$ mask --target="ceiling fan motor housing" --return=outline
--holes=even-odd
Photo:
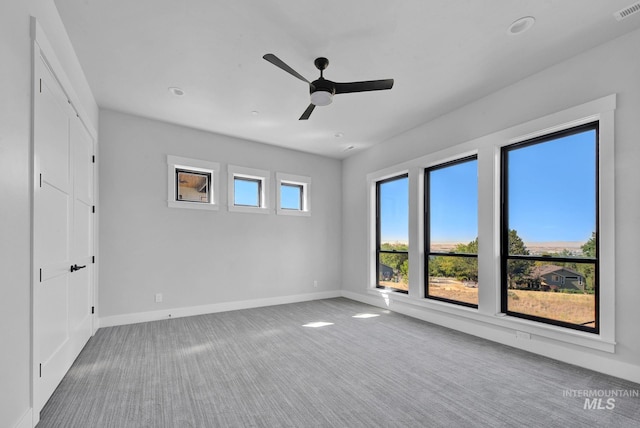
[[[330,104],[335,93],[335,86],[332,82],[321,77],[321,78],[311,83],[310,88],[311,99],[312,103],[318,106],[322,106]]]

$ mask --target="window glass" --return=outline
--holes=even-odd
[[[426,242],[426,265],[427,269],[425,293],[426,297],[464,305],[478,307],[478,265],[477,261],[478,245],[478,195],[477,160],[475,156],[425,169],[425,189],[427,237]]]
[[[407,292],[409,283],[408,268],[409,264],[408,257],[409,232],[408,221],[408,185],[409,180],[407,175],[400,176],[378,182],[376,187],[377,191],[377,286]]]
[[[531,254],[558,256],[582,256],[581,246],[590,238],[596,227],[596,168],[595,129],[586,131],[507,151],[508,173],[508,208],[509,228],[517,231],[517,235],[525,242]]]
[[[257,179],[244,178],[240,177],[234,177],[234,205],[241,206],[261,207],[261,180]]]
[[[182,169],[175,169],[176,177],[176,200],[181,201],[191,202],[210,203],[211,198],[210,189],[211,175],[210,173],[186,170]]]
[[[504,200],[502,234],[503,259],[502,266],[503,311],[511,315],[593,332],[598,330],[598,293],[597,214],[598,210],[597,155],[597,122],[503,148],[503,194]]]
[[[303,186],[301,185],[286,183],[281,183],[280,192],[280,201],[282,209],[295,210],[302,210],[303,206],[302,204],[303,196]]]

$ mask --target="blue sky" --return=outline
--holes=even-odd
[[[396,242],[394,241],[408,242],[408,177],[395,180],[389,181],[380,184],[380,210],[381,242]]]
[[[450,242],[465,243],[473,241],[477,236],[478,181],[477,176],[477,159],[452,165],[448,167],[432,170],[429,177],[430,205],[430,239],[432,243]]]
[[[281,208],[288,209],[301,210],[301,193],[302,191],[301,186],[291,185],[281,185],[280,194]]]
[[[509,227],[516,230],[521,238],[526,242],[567,241],[587,241],[595,229],[595,161],[595,131],[586,131],[578,134],[515,150],[509,152]]]
[[[238,205],[253,206],[259,206],[259,181],[255,180],[244,180],[236,179],[234,182],[234,204]],[[281,208],[298,210],[302,210],[301,203],[301,187],[293,185],[282,185],[280,189],[281,204]]]
[[[234,205],[259,206],[259,180],[254,180],[234,179]]]
[[[525,242],[572,241],[586,242],[595,230],[595,130],[509,151],[509,227],[516,230]],[[451,242],[468,243],[477,237],[477,208],[478,204],[477,161],[469,161],[444,168],[433,170],[430,177],[431,210],[430,214],[431,242]],[[383,183],[380,188],[381,206],[381,241],[408,241],[408,178]]]

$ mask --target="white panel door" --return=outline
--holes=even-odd
[[[92,293],[93,263],[92,265],[93,246],[93,140],[82,124],[79,118],[71,118],[70,135],[72,166],[73,191],[72,203],[73,207],[72,218],[71,260],[74,265],[79,267],[70,275],[69,288],[69,328],[74,342],[72,347],[74,355],[78,354],[91,335],[92,326],[91,309],[93,298]]]
[[[39,57],[35,65],[34,106],[34,169],[35,173],[33,238],[34,246],[33,328],[34,332],[34,410],[39,413],[91,335],[91,308],[93,285],[91,257],[93,250],[93,220],[92,216],[93,192],[93,140],[85,130],[58,83]],[[86,266],[77,270],[71,267]]]

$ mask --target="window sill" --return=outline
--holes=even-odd
[[[168,200],[168,207],[173,208],[182,208],[189,209],[206,210],[215,211],[219,210],[218,204],[205,203],[191,202],[184,202]]]
[[[311,216],[311,211],[293,210],[281,209],[277,209],[277,215],[294,216],[302,216],[307,217]]]
[[[269,208],[259,207],[239,206],[229,205],[228,207],[228,211],[233,212],[249,213],[258,214],[269,214],[270,212]]]
[[[388,303],[394,301],[435,311],[442,314],[451,315],[473,321],[513,330],[515,337],[515,332],[522,332],[564,343],[611,353],[615,352],[615,342],[596,334],[573,330],[505,315],[500,313],[491,315],[480,313],[478,309],[437,301],[414,297],[389,290],[382,290],[374,288],[368,288],[367,293],[384,299]]]

